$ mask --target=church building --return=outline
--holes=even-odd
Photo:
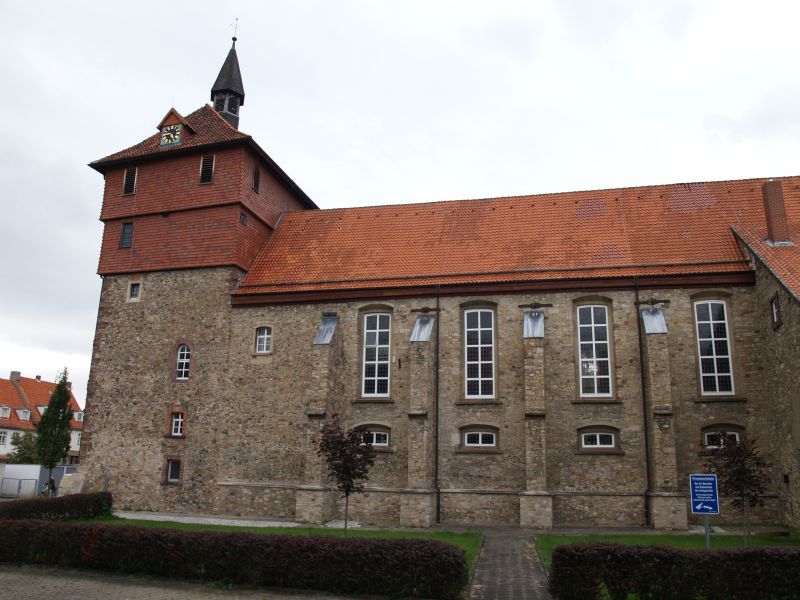
[[[683,530],[692,519],[688,502],[688,474],[701,472],[709,453],[725,443],[750,437],[772,465],[765,503],[754,515],[759,522],[800,525],[800,360],[800,176],[666,185],[457,201],[322,210],[239,124],[245,98],[235,41],[211,90],[211,103],[185,115],[171,108],[146,140],[89,164],[106,179],[101,212],[104,230],[98,270],[102,283],[81,450],[87,489],[102,489],[106,480],[118,507],[186,513],[243,515],[318,523],[341,516],[343,504],[316,452],[319,428],[335,414],[346,427],[359,427],[377,452],[365,492],[351,499],[351,517],[366,523],[425,527],[437,524],[497,524],[544,528],[555,526],[645,526]],[[724,498],[718,523],[739,519]]]

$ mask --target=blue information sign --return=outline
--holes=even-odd
[[[719,506],[717,482],[717,476],[714,474],[690,474],[691,504],[691,512],[694,514],[719,514]]]

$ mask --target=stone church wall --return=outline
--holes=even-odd
[[[142,274],[140,301],[125,301],[129,276],[107,276],[103,281],[88,398],[84,459],[94,488],[100,488],[105,471],[118,507],[320,521],[342,515],[342,507],[315,452],[315,438],[324,419],[336,413],[346,426],[377,426],[390,431],[390,446],[377,454],[366,494],[351,499],[352,518],[365,522],[426,526],[436,522],[434,393],[435,336],[428,342],[409,342],[420,309],[435,309],[436,298],[245,307],[231,307],[230,293],[241,272],[234,269],[216,268]],[[642,298],[670,300],[665,312],[670,332],[657,337],[643,334],[648,382],[659,407],[643,408],[637,314],[634,292],[514,294],[440,298],[440,310],[438,499],[443,522],[540,526],[565,525],[638,526],[646,523],[645,418],[656,472],[651,474],[651,517],[663,528],[684,528],[688,477],[702,462],[701,429],[713,423],[737,423],[766,447],[769,430],[764,394],[757,308],[752,287],[721,289],[670,289],[641,291]],[[733,400],[700,399],[692,300],[705,292],[729,301],[737,394]],[[614,396],[600,400],[579,397],[576,307],[585,302],[609,307]],[[491,400],[467,400],[464,389],[464,309],[477,307],[490,309],[495,317],[496,395]],[[391,314],[390,397],[369,399],[361,395],[364,315],[371,312]],[[580,427],[603,427],[618,432],[619,445],[611,453],[585,453],[578,446]],[[544,339],[523,339],[523,304],[546,303]],[[496,448],[464,448],[463,428],[483,426],[497,432]],[[191,377],[186,381],[175,381],[175,351],[182,342],[192,348]],[[337,328],[330,345],[312,345],[323,314],[337,314]],[[255,354],[255,330],[260,327],[272,328],[271,352]],[[169,414],[185,410],[185,437],[169,436]],[[181,481],[165,482],[166,460],[181,460]],[[764,521],[776,519],[774,502],[760,514]]]

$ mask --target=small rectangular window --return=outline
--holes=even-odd
[[[704,444],[707,449],[717,449],[726,446],[734,446],[740,443],[740,435],[738,431],[712,431],[704,434]]]
[[[138,170],[136,167],[132,167],[125,169],[124,175],[123,188],[123,195],[130,195],[135,193],[136,189]]]
[[[19,417],[21,421],[26,421],[30,420],[30,411],[26,409],[27,410],[23,410],[19,411]]]
[[[0,418],[9,418],[10,414],[10,408],[6,406],[2,406],[1,408],[0,406]]]
[[[364,337],[363,382],[362,392],[364,396],[389,396],[390,336],[391,315],[387,314],[365,314],[364,319]]]
[[[6,445],[7,441],[7,432],[5,431],[0,431],[0,445]]]
[[[253,167],[252,180],[252,189],[257,193],[259,193],[260,185],[260,169],[258,165],[254,163]]]
[[[128,290],[128,301],[136,301],[139,299],[141,283],[137,282],[130,282]]]
[[[83,422],[84,418],[84,413],[82,412],[77,412],[73,414],[76,421],[77,422]]]
[[[599,305],[578,306],[577,312],[579,332],[580,384],[580,395],[584,397],[607,397],[612,395],[608,310],[606,306]]]
[[[429,341],[435,324],[435,317],[431,315],[420,315],[417,319],[412,330],[410,341],[415,342],[425,342]]]
[[[770,313],[771,321],[773,329],[777,329],[782,323],[782,320],[779,299],[777,293],[770,299]]]
[[[335,314],[323,314],[317,333],[313,342],[314,345],[329,345],[335,332],[336,327],[338,323],[338,316]]]
[[[120,248],[131,248],[132,244],[133,230],[133,223],[122,223],[119,245]]]
[[[215,163],[215,155],[207,155],[202,157],[200,171],[200,183],[205,184],[212,183]]]
[[[176,459],[169,459],[167,462],[167,473],[166,478],[167,482],[174,483],[180,481],[181,471],[181,461]]]
[[[496,439],[496,435],[494,432],[482,431],[469,431],[464,433],[464,439],[463,443],[465,447],[495,447],[497,444]]]
[[[464,313],[465,337],[465,398],[494,398],[494,353],[493,320],[494,312],[490,310],[469,310]]]
[[[183,435],[184,425],[184,417],[183,413],[177,412],[173,412],[171,419],[171,435],[177,437]]]
[[[615,446],[614,433],[598,432],[582,433],[582,448],[614,448]]]
[[[255,352],[258,354],[271,352],[271,327],[261,327],[256,329]]]
[[[389,433],[384,431],[365,431],[363,434],[363,443],[381,447],[387,447],[389,444]]]
[[[702,395],[732,395],[734,391],[731,358],[728,329],[727,306],[724,301],[704,301],[695,303],[696,326]]]

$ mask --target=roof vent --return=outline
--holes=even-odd
[[[41,375],[38,375],[38,373],[35,377],[36,381],[41,382]]]
[[[763,199],[768,235],[767,243],[772,246],[786,246],[791,245],[782,189],[780,180],[769,179],[762,186]]]

